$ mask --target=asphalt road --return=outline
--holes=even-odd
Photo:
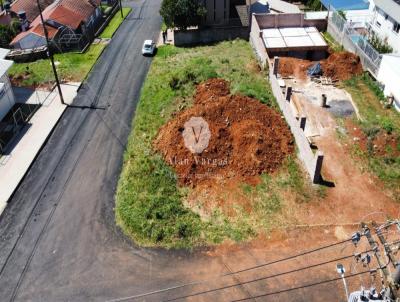
[[[119,29],[116,35],[101,57],[88,80],[74,102],[75,107],[68,108],[60,122],[14,196],[0,219],[0,301],[73,301],[104,300],[120,295],[119,286],[133,287],[131,276],[138,278],[137,272],[147,271],[151,255],[131,246],[115,227],[113,210],[115,189],[120,171],[123,154],[140,91],[152,59],[142,57],[140,52],[143,41],[150,38],[157,39],[162,19],[158,14],[160,0],[145,0],[124,2],[135,9]],[[104,109],[92,110],[85,107],[92,104]]]
[[[114,194],[121,168],[123,155],[141,88],[151,63],[151,58],[144,58],[139,54],[144,39],[157,38],[162,20],[158,14],[160,0],[135,0],[124,3],[133,7],[134,11],[123,24],[95,66],[93,71],[74,102],[74,107],[68,108],[0,219],[0,301],[160,301],[198,290],[204,290],[208,286],[198,286],[137,298],[120,299],[194,280],[197,280],[262,263],[279,255],[296,252],[299,237],[288,243],[270,249],[245,247],[216,256],[199,251],[192,252],[143,249],[134,246],[114,224]],[[195,301],[229,301],[234,298],[244,297],[297,284],[305,278],[295,276],[292,280],[257,283],[194,297]],[[303,291],[285,296],[272,296],[267,301],[318,301],[310,297],[314,295],[325,301],[334,301],[328,290],[324,296],[320,290],[312,292]],[[216,279],[210,285],[214,286],[237,282],[244,279],[233,277],[226,280]],[[309,274],[307,279],[320,278],[322,273]],[[259,277],[259,272],[239,278]],[[87,108],[92,104],[100,108],[96,110]],[[268,268],[269,273],[282,267]],[[294,249],[288,249],[293,244]]]

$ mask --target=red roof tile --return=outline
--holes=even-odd
[[[28,21],[31,22],[38,16],[39,16],[39,10],[37,6],[37,4],[35,0],[17,0],[12,3],[11,7],[11,11],[17,13],[21,11],[25,11]],[[41,9],[44,10],[51,4],[55,1],[53,0],[38,0],[40,1]]]
[[[43,17],[45,21],[52,20],[60,24],[76,29],[93,14],[94,10],[101,4],[101,0],[56,0],[53,4],[48,6],[43,12]],[[31,27],[27,32],[23,32],[16,36],[10,44],[16,44],[21,39],[31,33],[44,37],[43,27],[42,29],[40,15],[31,23]],[[49,34],[49,38],[53,38],[57,33],[58,29],[47,25],[47,29]],[[35,0],[28,0],[33,2]]]

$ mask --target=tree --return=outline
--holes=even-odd
[[[6,25],[0,24],[0,47],[5,48],[9,48],[9,44],[12,40],[19,32],[20,26],[20,22],[16,19],[12,19],[10,23],[10,25]]]
[[[205,6],[201,5],[199,0],[163,0],[160,11],[161,16],[162,16],[167,27],[170,28],[186,29],[191,26],[198,26],[205,15],[206,11]]]

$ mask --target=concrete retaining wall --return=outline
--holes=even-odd
[[[323,154],[321,151],[317,151],[315,155],[311,148],[308,140],[304,133],[304,130],[300,126],[300,121],[294,116],[290,107],[290,102],[286,100],[281,88],[278,83],[277,77],[273,72],[273,64],[270,64],[270,70],[269,75],[272,91],[282,112],[283,112],[285,118],[295,139],[298,148],[299,154],[298,154],[300,159],[303,163],[313,183],[318,183],[321,179],[321,171],[323,158]],[[307,122],[306,125],[307,128]]]
[[[303,27],[314,26],[320,31],[325,31],[327,27],[327,19],[305,19],[305,14],[301,13],[295,14],[253,14],[258,24],[261,29],[271,28],[286,27]],[[251,23],[254,24],[254,18]]]
[[[247,27],[219,27],[217,28],[207,28],[194,30],[178,31],[179,30],[174,31],[174,41],[176,46],[185,46],[206,44],[239,38],[247,40],[249,39],[249,31]]]
[[[250,37],[250,43],[255,53],[260,65],[264,70],[267,66],[268,64],[268,54],[265,47],[263,40],[261,38],[261,31],[259,26],[255,19],[255,18],[254,14],[252,17]]]

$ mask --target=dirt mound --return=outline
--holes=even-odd
[[[349,52],[344,51],[340,52],[332,53],[327,59],[320,61],[323,71],[323,75],[336,80],[346,80],[355,75],[360,75],[363,71],[362,66],[358,56]],[[288,57],[281,57],[279,65],[279,72],[283,77],[294,76],[300,79],[304,79],[307,78],[307,69],[316,62]]]
[[[325,60],[321,62],[322,67],[324,75],[325,76],[340,80],[346,80],[352,77],[352,76],[362,74],[363,70],[360,60],[358,56],[349,52],[340,52],[336,53],[333,53]]]
[[[279,113],[256,100],[248,97],[229,94],[229,85],[226,81],[219,79],[212,79],[199,85],[196,92],[194,106],[177,114],[174,118],[161,128],[154,144],[155,149],[161,153],[168,164],[174,168],[179,178],[179,183],[192,186],[208,180],[234,178],[246,181],[265,172],[273,172],[279,167],[286,156],[294,151],[294,141],[290,131]],[[185,124],[194,117],[201,117],[208,125],[210,136],[207,147],[200,153],[192,153],[186,145],[183,134],[186,130]],[[193,128],[193,133],[195,136],[197,130]]]
[[[302,79],[306,79],[307,77],[307,71],[309,67],[313,65],[313,62],[306,60],[299,59],[288,57],[281,57],[279,63],[279,72],[283,77],[294,76],[297,78]]]

